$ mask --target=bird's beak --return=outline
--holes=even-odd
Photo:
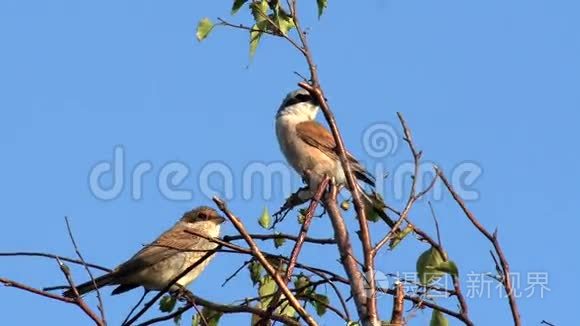
[[[225,222],[226,220],[225,218],[219,215],[218,214],[215,218],[215,222],[216,220],[217,224],[221,224]]]

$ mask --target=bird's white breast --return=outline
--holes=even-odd
[[[344,173],[339,162],[325,154],[323,151],[303,141],[298,135],[296,129],[297,124],[309,120],[301,116],[292,115],[280,116],[276,121],[276,132],[280,147],[289,164],[303,177],[305,177],[305,172],[309,171],[312,177],[316,177],[316,180],[312,180],[310,185],[317,190],[317,185],[326,174],[335,180],[339,184],[343,184],[345,180]]]

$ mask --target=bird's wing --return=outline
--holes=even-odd
[[[296,131],[299,138],[309,145],[317,148],[323,152],[326,155],[335,160],[339,160],[335,140],[331,133],[319,123],[315,121],[304,121],[296,125]],[[356,177],[360,180],[374,187],[375,183],[374,178],[358,161],[348,150],[346,153]]]
[[[165,232],[153,242],[147,245],[138,252],[130,259],[126,262],[120,265],[116,270],[117,275],[122,275],[126,273],[131,273],[153,265],[174,255],[181,252],[189,251],[194,252],[190,249],[195,248],[200,251],[195,253],[201,257],[208,251],[215,248],[215,244],[203,238],[185,232],[188,228],[178,225],[173,228]]]

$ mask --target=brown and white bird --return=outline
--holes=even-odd
[[[310,177],[310,190],[315,192],[319,182],[327,175],[332,178],[337,185],[346,186],[346,180],[336,148],[334,138],[328,130],[315,120],[320,106],[305,89],[299,89],[288,94],[282,103],[276,115],[276,132],[280,147],[288,162],[303,178]],[[357,179],[374,187],[374,178],[351,154],[347,153],[354,174]]]
[[[121,264],[111,272],[95,279],[96,288],[91,280],[76,287],[79,295],[87,293],[107,285],[119,285],[112,291],[113,295],[122,293],[141,286],[148,290],[162,290],[174,279],[201,258],[209,251],[215,249],[217,245],[207,239],[185,232],[189,230],[210,237],[218,237],[221,225],[225,220],[213,208],[202,206],[185,213],[179,221],[171,228],[162,234],[154,241],[143,248],[127,261]],[[174,291],[187,286],[200,275],[214,256],[212,255],[178,280],[170,290]],[[73,297],[75,293],[70,289],[64,292],[64,296]]]
[[[309,92],[303,89],[298,89],[288,94],[277,111],[276,118],[276,134],[281,149],[289,164],[301,175],[304,180],[308,180],[308,189],[297,193],[302,200],[308,200],[313,196],[324,177],[329,176],[339,186],[347,186],[346,178],[338,154],[334,138],[328,130],[315,120],[319,109],[319,103],[313,98]],[[375,186],[375,179],[360,163],[351,153],[347,152],[351,167],[356,179],[373,187]],[[362,189],[361,183],[356,183],[367,204],[377,207],[377,200],[372,198],[374,194],[370,195]],[[381,208],[376,208],[377,212],[382,219],[388,220],[392,223]]]

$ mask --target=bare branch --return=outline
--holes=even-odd
[[[0,257],[5,256],[17,256],[15,257],[22,256],[43,257],[53,259],[59,259],[62,261],[68,262],[80,265],[84,265],[82,261],[75,259],[57,255],[47,253],[37,252],[0,252]],[[100,270],[106,272],[111,272],[112,270],[106,267],[90,263],[86,263],[86,266]]]
[[[166,293],[184,276],[208,259],[220,249],[221,249],[221,245],[218,245],[215,249],[210,250],[178,275],[163,289],[151,300],[145,304],[143,308],[133,317],[130,320],[123,324],[125,326],[131,325],[134,323],[158,300]]]
[[[68,217],[65,216],[65,221],[67,229],[68,234],[77,255],[82,264],[90,278],[93,285],[96,290],[96,294],[98,302],[98,308],[100,312],[102,323],[106,324],[105,312],[101,294],[99,288],[96,283],[93,275],[90,269],[86,263],[80,251],[73,235],[71,227],[69,222]]]
[[[297,239],[293,248],[285,274],[284,279],[286,285],[290,280],[299,255],[303,245],[317,206],[329,182],[329,178],[327,175],[320,184],[312,200],[308,209],[304,215],[304,220],[301,226]],[[279,287],[269,305],[267,311],[270,315],[275,310],[282,295],[281,288]],[[257,325],[265,326],[269,318],[263,318]]]
[[[465,318],[462,314],[438,305],[434,303],[429,301],[425,301],[422,297],[418,296],[410,295],[405,294],[404,296],[405,300],[412,302],[416,305],[420,307],[424,306],[432,309],[437,310],[445,314],[455,318],[467,324],[468,324]],[[378,287],[377,290],[380,292],[395,296],[396,294],[395,289],[386,289]],[[473,323],[469,323],[469,325],[473,325]]]
[[[292,241],[297,241],[298,237],[293,235],[280,233],[281,234],[249,234],[252,239],[257,240],[265,240],[280,239],[284,239]],[[330,244],[336,244],[336,240],[331,238],[321,239],[323,238],[317,238],[305,237],[304,242],[315,244],[321,244],[325,245]],[[227,235],[222,237],[223,240],[227,242],[239,240],[243,240],[243,236],[239,235]]]
[[[248,234],[240,220],[227,209],[225,202],[217,197],[212,198],[222,212],[227,216],[230,221],[241,235],[243,235],[254,256],[260,263],[276,283],[283,293],[291,305],[302,318],[306,321],[308,325],[313,326],[317,325],[316,321],[311,317],[288,288],[285,282],[277,272],[267,260],[255,243]]]
[[[185,232],[190,234],[195,235],[218,244],[231,250],[230,253],[240,253],[248,255],[254,257],[253,252],[249,249],[238,246],[224,241],[220,239],[214,238],[209,237],[203,234],[190,230],[186,230]],[[344,284],[349,284],[349,280],[333,272],[324,269],[306,265],[301,263],[297,262],[295,267],[300,268],[320,276],[324,274],[329,276],[329,279],[333,280],[338,281]],[[270,259],[280,259],[288,263],[290,258],[282,255],[262,252],[264,256]]]
[[[348,277],[351,288],[351,292],[354,297],[359,317],[367,316],[366,296],[365,285],[363,281],[363,276],[358,269],[356,261],[353,257],[353,253],[347,229],[338,207],[337,204],[337,187],[331,183],[329,195],[325,198],[325,205],[328,211],[333,227],[342,264]]]
[[[248,313],[263,317],[267,314],[265,310],[245,305],[228,305],[216,303],[202,298],[193,294],[189,291],[187,291],[186,296],[189,302],[183,307],[171,314],[153,319],[138,325],[140,326],[149,325],[163,321],[169,320],[193,307],[193,303],[200,306],[206,307],[212,310],[221,312],[225,314]],[[271,319],[277,321],[284,323],[285,325],[296,326],[300,326],[299,322],[291,318],[277,314],[272,314]]]
[[[233,272],[230,276],[225,279],[221,286],[223,287],[230,281],[235,277],[237,276],[239,272],[245,268],[252,260],[251,259],[246,261],[245,261],[242,265]]]
[[[123,325],[125,325],[131,317],[132,315],[141,304],[142,303],[149,292],[149,290],[145,289],[143,294],[138,301],[129,312],[122,324]]]
[[[75,300],[74,299],[55,294],[49,292],[34,288],[24,284],[15,281],[0,277],[0,283],[7,287],[12,287],[16,288],[38,295],[63,302],[75,304]]]
[[[434,221],[436,229],[437,239],[439,245],[441,246],[442,244],[441,240],[440,231],[438,220],[431,202],[429,201],[428,205],[429,205],[432,217]]]
[[[463,199],[459,196],[443,173],[440,169],[436,169],[437,174],[444,184],[455,201],[460,207],[466,216],[471,222],[492,244],[500,261],[503,272],[503,282],[502,282],[508,298],[514,324],[517,326],[521,325],[521,320],[518,307],[516,300],[514,291],[511,283],[509,262],[508,262],[499,243],[496,230],[493,235],[483,227],[483,225],[479,222],[475,216],[467,207]]]
[[[397,113],[399,119],[404,131],[404,139],[407,143],[414,159],[414,172],[410,194],[404,209],[401,213],[396,212],[400,217],[397,223],[399,223],[403,220],[408,218],[409,211],[415,202],[431,190],[434,185],[436,180],[441,177],[436,167],[435,168],[436,175],[426,189],[418,193],[415,192],[417,176],[419,172],[419,168],[421,156],[421,152],[417,150],[412,138],[412,133],[401,113]],[[460,305],[461,310],[460,313],[461,319],[465,324],[469,326],[473,325],[473,322],[469,319],[467,302],[462,293],[459,278],[454,275],[451,275],[454,287],[454,293]],[[441,244],[441,241],[436,241],[426,233],[409,221],[410,224],[413,228],[414,232],[430,244],[434,248],[438,251],[446,262],[448,259],[447,255]],[[391,232],[396,229],[393,227],[391,231],[385,238],[389,237]],[[380,247],[377,245],[375,249]]]
[[[99,318],[88,306],[79,294],[76,288],[68,267],[61,261],[57,257],[57,262],[61,270],[72,290],[74,295],[73,301],[88,317],[92,319],[97,326],[104,326],[106,325],[105,321]]]
[[[403,287],[402,283],[398,282],[395,285],[395,294],[393,297],[393,305],[391,318],[390,325],[395,326],[403,326],[405,323],[403,315],[404,311],[404,294]]]

